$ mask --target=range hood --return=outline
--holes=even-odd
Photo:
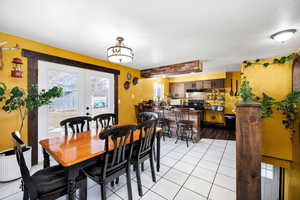
[[[186,89],[187,94],[188,93],[197,92],[205,92],[205,89],[200,88],[202,89],[198,88],[192,88],[190,89]]]

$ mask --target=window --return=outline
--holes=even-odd
[[[272,165],[265,163],[261,163],[261,176],[265,178],[272,179],[273,179],[273,165]]]
[[[161,100],[163,97],[164,91],[163,91],[164,89],[162,84],[160,83],[155,82],[154,85],[153,99],[156,100]]]

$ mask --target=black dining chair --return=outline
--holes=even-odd
[[[150,120],[156,119],[158,118],[158,114],[154,112],[143,112],[139,113],[139,122],[141,123],[145,121]]]
[[[21,140],[16,132],[13,132],[12,135],[17,161],[20,169],[22,180],[22,189],[24,192],[23,196],[23,200],[53,200],[63,196],[67,194],[67,180],[64,172],[64,168],[60,166],[55,166],[43,169],[42,169],[31,175],[28,169],[23,155],[23,151],[26,147],[22,140]],[[80,199],[87,200],[87,179],[82,173],[76,180],[76,186],[79,190]]]
[[[110,128],[111,126],[116,124],[116,114],[112,113],[108,113],[104,114],[100,114],[94,117],[93,119],[96,123],[96,128],[99,129],[100,127],[104,129]]]
[[[158,114],[154,112],[142,112],[139,114],[139,118],[138,122],[140,123],[150,120],[158,119]],[[141,166],[142,170],[143,172],[144,170],[144,164],[143,162]],[[156,151],[154,147],[153,151],[154,155],[156,155],[155,151]],[[155,160],[157,160],[156,156],[155,158],[154,156]]]
[[[150,165],[152,177],[153,182],[156,182],[155,170],[153,156],[153,152],[155,137],[156,130],[157,120],[149,120],[139,124],[136,129],[139,129],[139,139],[137,143],[134,148],[132,159],[132,164],[133,164],[136,171],[137,183],[139,196],[142,197],[143,195],[141,179],[140,169],[139,165],[143,163],[145,162],[143,161],[149,160],[150,161]]]
[[[122,175],[126,173],[127,181],[128,199],[132,200],[132,196],[131,177],[130,170],[131,160],[133,148],[134,131],[136,130],[136,125],[128,125],[124,126],[114,127],[113,128],[105,130],[99,135],[101,140],[105,139],[105,153],[99,157],[99,161],[97,164],[84,168],[83,171],[87,176],[100,185],[101,189],[101,199],[106,200],[106,185]]]
[[[66,119],[60,122],[60,126],[64,127],[65,131],[65,134],[68,134],[68,129],[71,128],[73,134],[85,131],[89,131],[90,129],[90,123],[92,120],[92,118],[88,116],[80,116],[78,117],[74,117]]]
[[[193,137],[194,133],[193,129],[194,121],[190,120],[190,110],[185,108],[179,108],[174,110],[175,114],[176,128],[176,134],[177,138],[175,142],[176,143],[177,143],[179,139],[185,141],[186,141],[187,147],[189,147],[189,143],[187,142],[192,141],[193,143]]]

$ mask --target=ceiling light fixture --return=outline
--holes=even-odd
[[[134,55],[133,50],[130,48],[125,46],[123,42],[124,40],[124,38],[122,37],[117,37],[116,40],[117,40],[117,44],[114,46],[108,48],[107,51],[107,56],[109,61],[119,63],[127,63],[132,62]]]
[[[275,40],[283,43],[284,42],[285,42],[291,38],[292,38],[294,34],[295,34],[297,30],[295,29],[289,29],[285,30],[272,34],[270,37]]]

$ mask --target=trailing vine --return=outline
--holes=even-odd
[[[274,58],[271,62],[262,62],[261,59],[257,59],[254,61],[243,61],[244,67],[246,68],[250,66],[255,64],[256,65],[262,65],[263,67],[267,67],[273,64],[284,64],[284,63],[293,61],[296,58],[300,56],[300,50],[296,51],[298,52],[294,52],[292,53],[287,56],[283,56],[278,58]]]
[[[261,105],[262,118],[266,118],[270,117],[273,113],[273,109],[274,107],[284,115],[286,119],[282,121],[283,125],[287,128],[291,129],[294,133],[295,131],[295,123],[298,112],[300,112],[300,91],[294,91],[289,94],[281,101],[275,101],[275,99],[269,96],[265,93],[262,94],[262,97],[255,96],[252,92],[252,88],[250,86],[249,81],[246,80],[246,77],[244,77],[241,86],[239,93],[240,98],[241,96],[242,102],[259,102]]]

